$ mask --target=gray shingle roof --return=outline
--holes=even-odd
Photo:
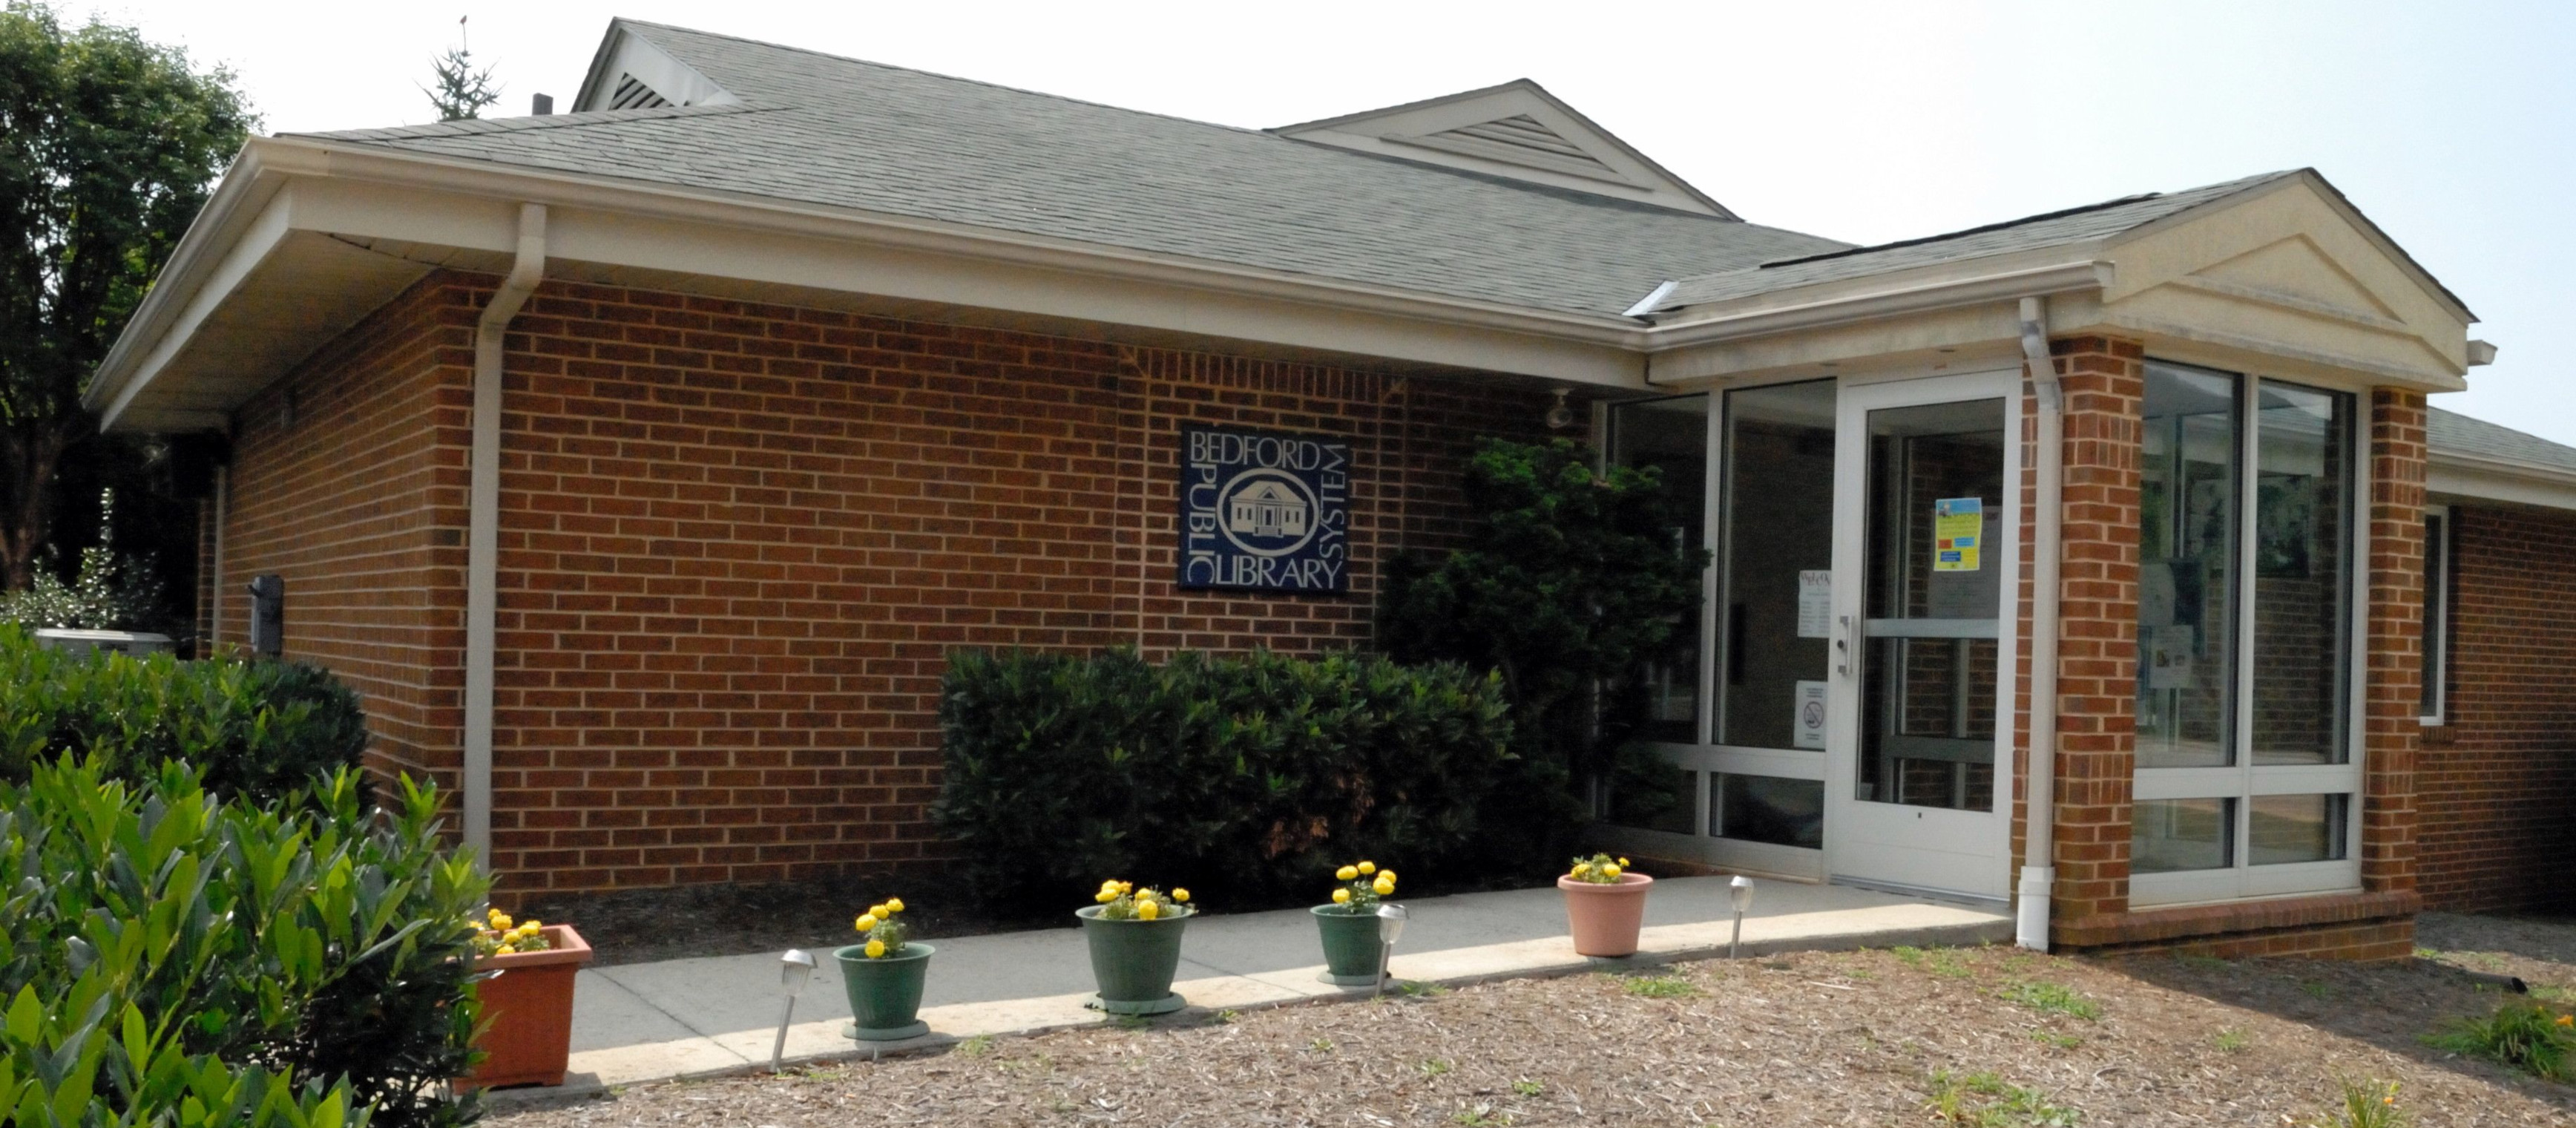
[[[1260,131],[1206,124],[690,30],[626,21],[621,23],[743,100],[740,105],[590,113],[312,136],[400,150],[835,206],[1565,313],[1617,315],[1664,280],[1839,249],[1848,244],[1789,231],[1317,145]]]
[[[2576,473],[2576,449],[2506,427],[2434,407],[2428,411],[2428,445],[2435,454],[2452,454],[2529,464]]]
[[[2287,170],[2171,193],[2137,196],[1945,234],[1868,247],[1842,249],[1684,278],[1657,308],[1674,309],[1806,285],[1961,260],[2098,240],[2259,185],[2300,174]]]

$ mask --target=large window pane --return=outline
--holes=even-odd
[[[2253,706],[2250,719],[2255,764],[2337,764],[2345,759],[2347,540],[2353,399],[2349,396],[2263,381],[2259,386],[2254,544]]]
[[[2223,869],[2233,866],[2234,799],[2205,798],[2140,801],[2134,804],[2131,871],[2138,874]]]
[[[2142,449],[2136,760],[2138,768],[2224,766],[2234,762],[2229,708],[2234,684],[2233,639],[2239,446],[2237,377],[2152,363],[2146,368]]]
[[[2450,523],[2447,513],[2435,512],[2426,514],[2420,652],[2421,659],[2419,717],[2432,724],[2441,724],[2446,714],[2446,687],[2449,643]]]
[[[1709,831],[1716,837],[1814,849],[1821,848],[1824,795],[1822,781],[1730,774],[1713,777]]]
[[[1659,468],[1674,522],[1671,532],[1676,552],[1703,545],[1709,397],[1703,394],[1622,404],[1612,408],[1610,457],[1619,465]],[[1700,623],[1695,618],[1676,623],[1669,643],[1649,671],[1650,702],[1644,735],[1651,739],[1693,743],[1697,740]]]
[[[2255,865],[2341,860],[2346,856],[2344,831],[2348,796],[2338,795],[2269,795],[2253,797],[2249,813],[2249,861]]]
[[[1645,764],[1641,761],[1617,774],[1609,791],[1608,820],[1615,825],[1680,834],[1694,833],[1695,808],[1698,801],[1696,772],[1687,769]]]
[[[1727,392],[1725,399],[1724,480],[1725,500],[1715,681],[1719,703],[1716,743],[1748,747],[1822,750],[1822,726],[1799,726],[1802,686],[1819,691],[1828,675],[1830,628],[1819,611],[1830,590],[1836,384],[1827,380]]]

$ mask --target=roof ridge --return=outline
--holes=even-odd
[[[2147,192],[1935,234],[1781,260],[1766,261],[1751,269],[1758,270],[1854,256],[1885,250],[1921,245],[2037,223],[2187,193],[2224,189],[2238,190],[2300,172],[2294,169],[2271,172],[2168,192]]]
[[[410,125],[329,131],[284,131],[275,136],[330,140],[395,140],[424,137],[476,136],[699,116],[774,111],[784,107],[738,102],[517,116],[487,119],[475,118]]]

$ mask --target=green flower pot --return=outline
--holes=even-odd
[[[1378,981],[1381,954],[1380,923],[1374,911],[1351,913],[1339,905],[1322,905],[1310,909],[1317,922],[1327,969],[1319,978],[1324,982],[1340,986],[1373,986]]]
[[[928,1034],[928,1024],[916,1019],[924,991],[928,961],[935,950],[930,944],[914,941],[906,943],[901,953],[880,959],[866,958],[863,945],[845,946],[834,951],[854,1021],[843,1034],[859,1041],[897,1041]]]
[[[1102,919],[1099,905],[1076,910],[1084,928],[1098,991],[1097,1006],[1110,1014],[1151,1015],[1180,1010],[1186,1001],[1170,989],[1176,975],[1185,925],[1194,913],[1148,921]]]

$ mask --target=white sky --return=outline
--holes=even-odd
[[[1326,3],[680,3],[673,0],[452,0],[448,4],[192,0],[56,0],[68,19],[96,12],[234,69],[273,133],[428,121],[428,58],[456,41],[458,15],[470,15],[473,54],[507,85],[495,114],[522,114],[536,91],[568,104],[612,15],[654,20],[1226,124],[1259,128],[1310,120],[1528,76],[1750,220],[1863,243],[1928,234],[2145,191],[2179,189],[2264,171],[2314,165],[2486,320],[2471,332],[2501,346],[2498,364],[2471,371],[2472,390],[2436,404],[2576,445],[2576,366],[2551,337],[2576,311],[2576,3],[2338,2],[1859,4],[1788,0],[1684,4]]]

